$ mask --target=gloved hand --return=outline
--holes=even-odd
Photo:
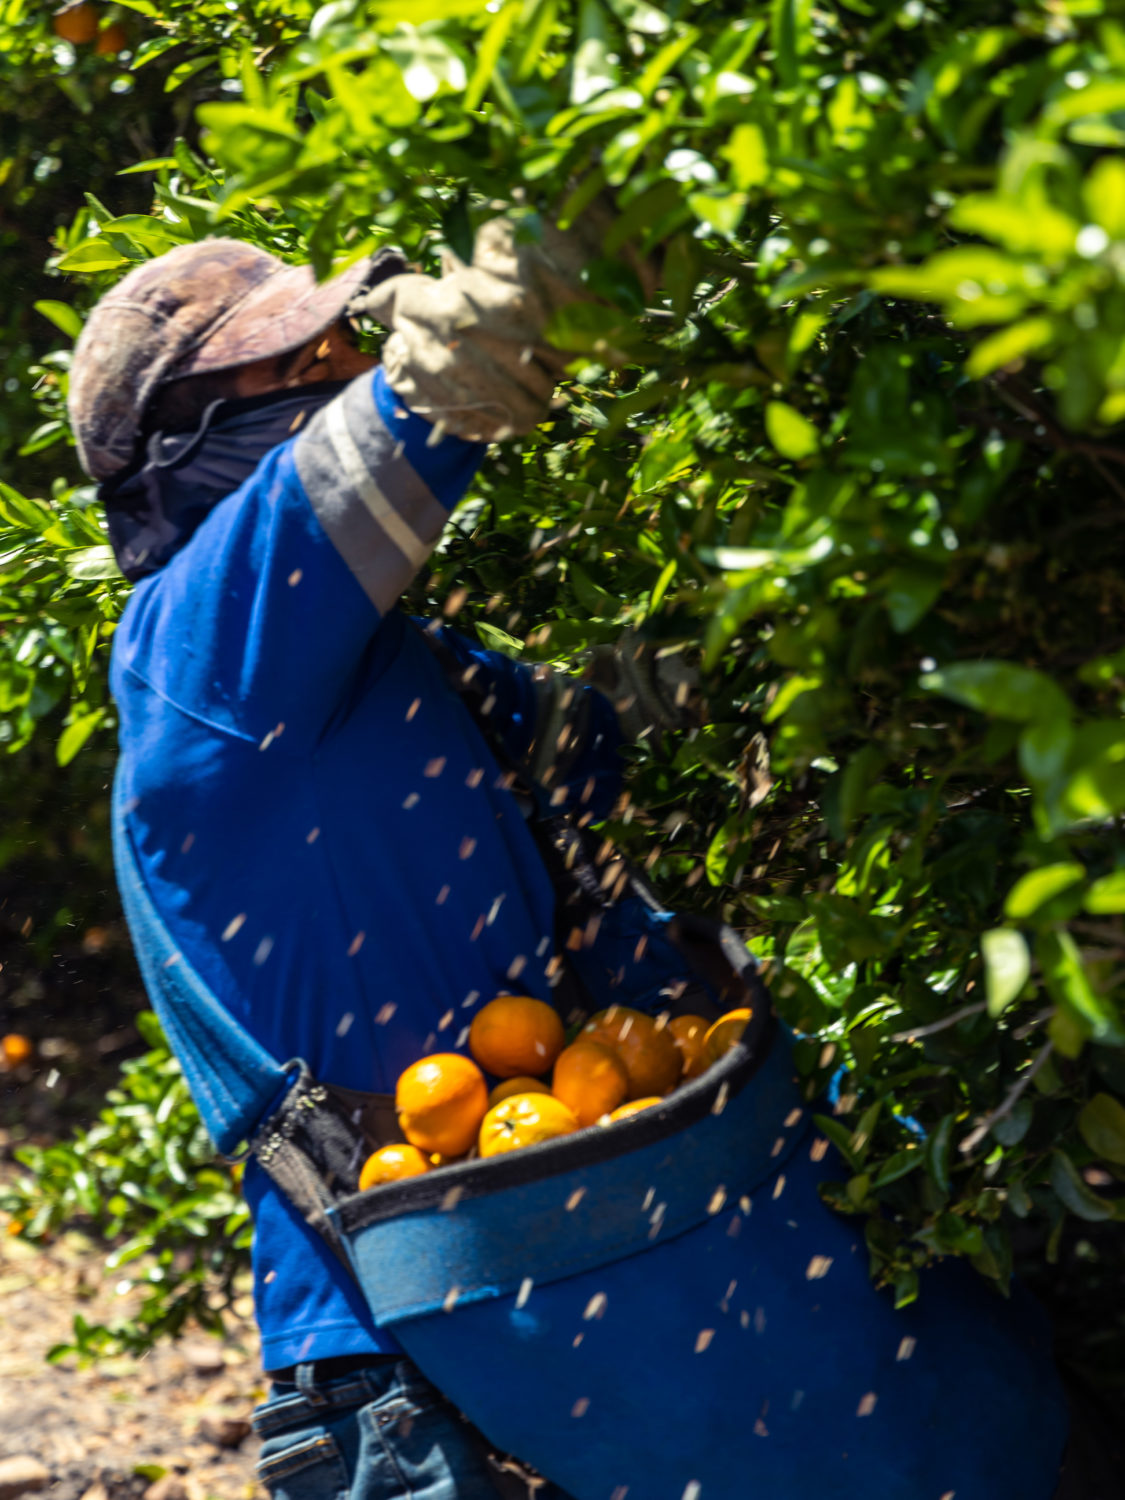
[[[508,219],[492,219],[478,231],[470,266],[447,252],[440,280],[417,274],[396,275],[355,299],[349,311],[367,314],[392,330],[382,356],[388,382],[409,408],[445,431],[465,439],[488,442],[528,432],[546,418],[554,387],[570,357],[546,344],[544,330],[554,313],[571,302],[590,299],[579,278],[584,263],[601,252],[599,214],[587,214],[566,234],[548,224],[539,243],[517,241],[515,226]]]
[[[628,631],[614,644],[592,648],[586,679],[609,698],[614,707],[624,736],[628,741],[637,741],[651,731],[684,730],[706,723],[707,707],[700,691],[699,672],[677,651],[662,654],[636,631]]]

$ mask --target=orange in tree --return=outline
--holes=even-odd
[[[488,1107],[488,1088],[482,1073],[472,1060],[459,1054],[447,1053],[427,1056],[409,1066],[400,1076],[396,1085],[395,1104],[400,1127],[409,1142],[424,1152],[450,1157],[462,1156],[471,1148]]]
[[[744,1007],[727,1012],[711,1025],[704,1038],[704,1054],[707,1067],[712,1064],[739,1042],[752,1016],[752,1008]]]
[[[583,1029],[581,1036],[601,1042],[615,1050],[624,1064],[629,1077],[628,1099],[667,1094],[679,1083],[681,1075],[680,1054],[667,1027],[659,1027],[651,1017],[627,1007],[612,1006],[592,1017]]]
[[[608,1122],[612,1123],[664,1102],[661,1097],[651,1097],[634,1100],[622,1105],[611,1113]]]
[[[99,31],[94,48],[95,55],[106,56],[113,56],[125,49],[128,44],[128,39],[125,29],[120,23],[115,22]]]
[[[545,1073],[553,1064],[564,1045],[565,1037],[562,1021],[553,1007],[540,1000],[525,996],[503,995],[489,1002],[475,1016],[470,1026],[469,1049],[483,1069],[503,1079],[521,1075],[537,1075]]]
[[[21,1034],[13,1033],[4,1036],[0,1041],[0,1053],[9,1067],[16,1067],[29,1060],[34,1052],[33,1044],[29,1038]]]
[[[552,1084],[553,1094],[571,1110],[582,1128],[591,1125],[622,1103],[628,1093],[629,1079],[626,1067],[620,1056],[610,1047],[599,1041],[580,1036],[578,1040],[562,1051],[555,1065]]]
[[[501,1081],[490,1092],[488,1102],[490,1108],[504,1099],[520,1093],[534,1094],[538,1093],[549,1094],[552,1089],[540,1079],[523,1075],[518,1075],[512,1078]]]
[[[704,1039],[711,1023],[704,1017],[694,1014],[686,1014],[670,1019],[667,1028],[680,1054],[682,1065],[682,1077],[686,1080],[699,1076],[708,1065],[704,1056]]]
[[[415,1176],[431,1170],[429,1159],[415,1146],[408,1144],[392,1144],[380,1148],[367,1158],[360,1175],[359,1187],[362,1191],[374,1186]]]
[[[84,0],[79,3],[65,5],[55,12],[52,18],[52,28],[56,36],[75,45],[84,45],[94,40],[98,31],[98,15],[96,7]]]
[[[491,1108],[485,1116],[479,1132],[479,1149],[481,1157],[485,1158],[573,1133],[578,1127],[578,1120],[562,1101],[547,1094],[515,1094]]]

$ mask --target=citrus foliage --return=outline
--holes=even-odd
[[[76,1318],[74,1342],[51,1351],[50,1359],[74,1353],[85,1359],[107,1352],[141,1352],[160,1336],[178,1334],[190,1320],[221,1332],[220,1311],[235,1293],[234,1283],[250,1240],[248,1217],[230,1170],[214,1163],[213,1153],[179,1070],[151,1013],[144,1013],[138,1023],[151,1049],[142,1057],[123,1063],[121,1085],[109,1093],[98,1121],[61,1145],[21,1148],[18,1157],[34,1178],[5,1188],[0,1200],[22,1232],[33,1239],[47,1237],[76,1219],[117,1246],[107,1260],[106,1271],[130,1278],[140,1261],[141,1304],[132,1316],[107,1327]]]
[[[900,5],[604,0],[337,0],[312,14],[299,6],[168,4],[135,3],[151,27],[137,60],[210,90],[196,112],[202,139],[153,159],[154,214],[90,204],[67,236],[56,269],[78,279],[81,305],[134,261],[208,232],[241,236],[322,269],[391,241],[432,270],[442,246],[466,257],[483,218],[507,211],[534,237],[545,213],[567,222],[597,199],[613,214],[603,254],[587,271],[595,305],[567,310],[552,331],[574,364],[550,423],[488,464],[412,603],[474,627],[489,644],[560,663],[634,625],[701,655],[712,719],[692,737],[638,750],[629,792],[606,831],[647,864],[671,903],[720,905],[761,952],[811,1093],[830,1087],[822,1129],[839,1149],[843,1178],[824,1187],[831,1203],[864,1219],[874,1274],[908,1302],[931,1255],[962,1254],[1002,1286],[1011,1265],[1012,1224],[1022,1220],[1052,1257],[1069,1215],[1090,1223],[1125,1218],[1125,1024],[1121,1002],[1125,900],[1124,551],[1125,289],[1125,30],[1102,0]],[[62,572],[58,551],[23,609],[46,608]],[[69,730],[94,711],[80,686]]]

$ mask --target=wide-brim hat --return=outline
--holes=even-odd
[[[356,294],[406,266],[398,252],[382,250],[320,283],[310,266],[291,266],[258,247],[227,239],[210,239],[179,247],[134,269],[103,297],[92,312],[77,343],[70,373],[68,404],[82,466],[94,479],[106,480],[132,463],[147,407],[158,387],[168,381],[232,368],[297,349],[342,317]]]

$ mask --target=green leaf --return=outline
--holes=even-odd
[[[1079,1023],[1086,1036],[1096,1041],[1119,1046],[1125,1045],[1125,1028],[1112,1000],[1095,991],[1084,969],[1079,951],[1069,932],[1048,930],[1040,933],[1036,943],[1036,955],[1049,992],[1057,1005]]]
[[[1008,928],[994,928],[982,934],[980,942],[984,962],[988,1013],[995,1019],[1019,996],[1030,974],[1030,953],[1023,935]]]
[[[67,726],[61,734],[56,749],[57,764],[64,767],[70,763],[106,716],[106,710],[102,707],[82,716]]]
[[[1092,883],[1084,895],[1083,904],[1088,912],[1100,915],[1110,915],[1125,912],[1125,870],[1118,870],[1100,878]]]
[[[1059,1198],[1070,1212],[1087,1221],[1098,1222],[1115,1218],[1115,1211],[1111,1204],[1092,1191],[1082,1178],[1070,1157],[1059,1148],[1051,1152],[1050,1183]]]
[[[939,693],[992,716],[1026,723],[1057,714],[1069,716],[1071,712],[1069,701],[1058,686],[1042,672],[1021,665],[999,661],[958,662],[923,676],[920,685],[926,691]]]
[[[812,423],[793,407],[783,402],[772,401],[767,404],[765,415],[766,430],[772,445],[782,456],[795,460],[802,460],[817,452],[820,440],[818,431]]]
[[[129,258],[118,251],[100,236],[84,242],[68,253],[59,261],[58,268],[65,272],[76,272],[82,274],[94,274],[101,271],[115,270],[129,263]]]
[[[966,373],[975,379],[981,379],[1002,367],[1013,363],[1029,354],[1047,350],[1056,338],[1055,324],[1050,317],[1036,316],[1019,321],[983,339],[974,349],[966,362]]]
[[[503,49],[522,8],[520,0],[507,0],[494,17],[478,47],[476,65],[465,92],[464,105],[466,110],[473,111],[478,108],[488,89]]]
[[[771,13],[771,41],[776,53],[778,74],[785,85],[792,86],[798,81],[798,63],[800,56],[812,47],[811,22],[812,0],[772,0]]]
[[[950,1113],[943,1117],[938,1126],[926,1139],[922,1149],[927,1170],[943,1192],[949,1192],[951,1184],[950,1174],[955,1116]]]
[[[760,126],[750,123],[744,123],[735,127],[728,142],[722,149],[722,154],[731,163],[731,180],[734,187],[743,191],[767,183],[769,176],[769,163],[765,136]]]
[[[932,569],[917,567],[892,568],[887,574],[885,580],[887,611],[896,632],[903,633],[910,630],[926,615],[941,593],[945,582],[945,574]]]
[[[1035,1114],[1029,1099],[1021,1098],[1013,1106],[1009,1113],[996,1120],[990,1128],[990,1132],[1001,1145],[1008,1147],[1018,1144],[1026,1134],[1032,1123]]]
[[[1078,1127],[1084,1141],[1100,1157],[1119,1165],[1125,1165],[1125,1105],[1107,1093],[1100,1092],[1087,1102],[1078,1116]]]
[[[1005,914],[1014,921],[1022,921],[1032,916],[1046,903],[1085,879],[1085,867],[1075,862],[1060,862],[1035,869],[1022,876],[1009,893],[1005,902]]]
[[[508,657],[519,658],[525,650],[524,642],[486,621],[477,621],[474,628],[486,647],[500,652]]]
[[[69,304],[53,300],[42,300],[34,303],[34,309],[49,320],[67,336],[73,340],[77,339],[82,329],[82,319],[75,309]]]
[[[599,0],[583,0],[580,7],[576,49],[573,57],[570,94],[570,102],[575,105],[583,105],[617,84],[619,75],[616,66],[610,62],[609,33],[605,15]]]
[[[924,1158],[922,1150],[914,1147],[897,1152],[887,1158],[878,1171],[872,1183],[872,1188],[877,1189],[902,1178],[922,1165]]]
[[[112,547],[107,544],[73,549],[66,555],[65,564],[67,573],[70,577],[81,580],[97,580],[122,576]]]

